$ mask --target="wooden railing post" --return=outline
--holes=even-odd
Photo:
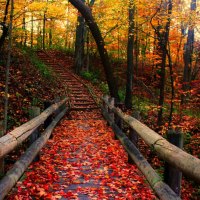
[[[165,165],[164,175],[164,179],[165,183],[167,183],[176,194],[180,196],[181,192],[181,186],[182,172],[177,169],[177,168],[172,166],[166,162]],[[179,131],[169,130],[167,133],[167,138],[169,142],[182,149],[183,147],[183,136],[181,132]]]
[[[135,146],[136,147],[138,148],[138,142],[139,138],[137,133],[131,128],[129,128],[129,138],[130,140]],[[140,120],[140,116],[139,112],[135,110],[133,113],[133,117],[138,120]],[[129,155],[128,156],[128,162],[131,164],[133,164],[133,161]]]
[[[0,177],[2,177],[3,176],[5,172],[4,171],[4,158],[0,159]],[[3,127],[3,121],[4,120],[0,121],[0,137],[2,137],[4,132],[2,131],[4,130]]]
[[[44,122],[44,129],[45,129],[49,126],[52,121],[52,115],[51,115],[48,117],[47,118]],[[51,102],[49,101],[45,101],[44,104],[44,110],[45,110],[49,107],[51,106]]]
[[[40,116],[40,108],[35,106],[33,106],[29,108],[29,118],[32,119],[38,116],[39,114]],[[40,137],[40,133],[38,129],[37,129],[30,135],[29,140],[29,145],[30,145]],[[39,154],[34,158],[33,162],[39,161],[40,157]]]
[[[43,126],[45,130],[51,123],[52,121],[52,115],[51,115],[48,117],[47,118],[44,122],[44,126]],[[44,110],[51,106],[51,102],[49,101],[45,101],[44,104]],[[51,133],[50,139],[52,139],[53,135]],[[57,102],[59,101],[58,99]],[[57,113],[56,114],[57,116]]]
[[[115,119],[115,124],[120,128],[118,129],[123,130],[124,126],[123,128],[123,121],[118,115],[114,113]],[[117,104],[115,105],[120,108],[121,110],[123,105],[123,104],[120,103],[119,105],[119,103]],[[115,139],[118,139],[116,136],[115,134]]]
[[[115,117],[113,111],[112,113],[112,108],[114,108],[115,103],[115,99],[112,97],[110,97],[109,100],[110,107],[109,110],[109,114],[113,122],[114,120],[115,122]]]
[[[108,102],[109,100],[109,96],[107,95],[106,94],[104,98],[105,100],[106,101]],[[104,106],[107,113],[108,111],[108,107],[105,102]]]

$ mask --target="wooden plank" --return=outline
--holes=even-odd
[[[80,102],[81,103],[75,102],[70,102],[75,106],[83,106],[92,105],[96,105],[96,103],[94,102],[84,102],[86,103]]]
[[[100,107],[88,107],[90,108],[84,107],[73,107],[72,106],[71,111],[82,111],[87,110],[100,109]]]

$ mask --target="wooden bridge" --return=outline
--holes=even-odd
[[[103,98],[97,103],[97,99],[88,88],[86,84],[67,67],[58,64],[47,54],[42,51],[38,53],[39,58],[49,65],[53,70],[59,74],[63,82],[66,86],[67,93],[64,97],[50,105],[47,102],[45,111],[40,113],[38,108],[32,108],[31,120],[0,138],[0,158],[2,159],[9,153],[28,140],[30,145],[24,153],[0,181],[0,199],[91,199],[155,199],[157,198],[167,200],[180,199],[177,188],[170,182],[171,189],[154,170],[137,148],[138,136],[155,152],[173,168],[171,173],[182,173],[199,183],[200,181],[200,160],[194,157],[175,146],[136,119],[123,113],[115,104],[114,99],[107,96]],[[129,128],[128,134],[124,134],[124,125]]]

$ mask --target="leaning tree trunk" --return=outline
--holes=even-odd
[[[133,72],[134,64],[133,60],[134,40],[134,2],[135,1],[131,0],[129,2],[129,27],[128,36],[127,53],[127,74],[126,91],[125,104],[128,109],[132,108],[132,95],[133,77]]]
[[[70,3],[79,10],[79,11],[85,19],[95,40],[97,45],[102,62],[104,69],[108,85],[110,93],[111,96],[117,98],[115,99],[119,100],[118,91],[116,82],[114,78],[113,71],[111,67],[107,51],[105,48],[105,44],[102,36],[97,24],[94,19],[91,12],[90,8],[88,7],[80,1],[78,0],[69,0]]]

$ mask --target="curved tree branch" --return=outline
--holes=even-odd
[[[87,23],[94,38],[97,45],[98,49],[102,62],[108,85],[110,93],[111,96],[115,98],[116,98],[117,102],[119,100],[118,91],[117,85],[114,77],[112,68],[111,67],[108,55],[107,50],[106,50],[104,41],[98,26],[93,17],[91,12],[90,8],[80,1],[78,0],[69,0],[69,1],[74,7],[78,9],[78,10],[82,15],[85,19]]]

